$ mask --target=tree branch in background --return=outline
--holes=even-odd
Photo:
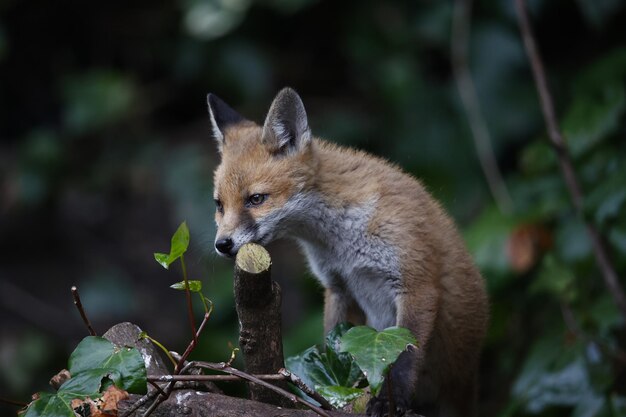
[[[594,225],[584,219],[583,206],[584,196],[579,182],[577,178],[567,146],[558,126],[551,94],[548,85],[541,59],[529,21],[525,0],[515,0],[518,20],[524,44],[531,66],[533,75],[540,100],[541,107],[551,143],[557,154],[564,180],[576,212],[584,221],[593,249],[594,254],[605,284],[622,315],[626,319],[626,296],[620,285],[617,274],[598,231]]]
[[[91,336],[96,336],[97,334],[91,325],[90,321],[87,317],[85,312],[76,286],[71,286],[71,292],[73,297],[74,303],[78,310],[80,314],[83,321],[87,327]]]
[[[475,87],[470,73],[468,61],[468,50],[470,35],[471,8],[472,0],[455,0],[453,8],[451,42],[451,55],[453,72],[463,107],[467,116],[478,158],[492,195],[501,213],[508,213],[512,211],[513,203],[500,172],[493,149],[488,128],[482,114]]]

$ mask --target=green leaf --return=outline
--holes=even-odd
[[[186,252],[188,248],[190,239],[189,230],[186,222],[182,222],[172,237],[171,241],[170,258],[174,258],[176,259]]]
[[[330,386],[334,385],[352,387],[362,379],[363,375],[361,371],[350,355],[346,353],[337,353],[333,351],[329,351],[322,353],[315,345],[298,355],[292,356],[286,359],[286,367],[292,372],[300,377],[309,386],[313,387],[318,385],[323,386]]]
[[[169,259],[169,254],[159,253],[154,253],[154,257],[156,261],[160,264],[166,269],[168,269],[170,264]]]
[[[335,408],[343,408],[349,403],[355,400],[363,395],[365,391],[359,388],[353,388],[342,386],[321,386],[315,386],[315,390],[330,402]]]
[[[26,412],[23,417],[77,417],[71,407],[70,403],[63,398],[57,395],[48,393],[40,393],[40,398],[30,403]]]
[[[591,244],[585,224],[577,217],[567,217],[562,220],[560,226],[556,229],[555,238],[555,248],[559,258],[566,262],[578,262],[586,260],[591,256],[592,250]]]
[[[551,253],[546,255],[542,261],[540,270],[536,277],[531,284],[529,289],[531,293],[546,293],[554,295],[559,299],[562,298],[569,302],[573,301],[577,295],[576,292],[574,273],[562,263],[558,261],[556,257]]]
[[[290,357],[286,359],[286,367],[292,372],[297,375],[310,387],[319,386],[336,386],[353,387],[363,379],[363,375],[360,369],[350,354],[338,352],[340,339],[351,326],[349,324],[343,323],[335,327],[326,337],[326,348],[324,352],[320,352],[319,348],[314,346],[297,355]]]
[[[578,404],[583,396],[592,389],[589,386],[588,376],[583,361],[578,359],[559,371],[543,373],[533,386],[526,392],[527,398],[526,408],[533,414],[539,413],[549,406],[574,406]]]
[[[110,342],[102,337],[88,336],[81,341],[70,357],[68,363],[68,369],[72,375],[85,371],[101,368],[111,368],[120,373],[120,381],[116,383],[119,387],[131,393],[143,394],[147,391],[146,370],[142,355],[137,349],[126,347],[117,348]]]
[[[549,171],[556,167],[558,162],[553,148],[551,147],[547,138],[542,137],[541,140],[537,140],[531,143],[523,149],[520,160],[520,166],[522,171],[529,174],[537,174]]]
[[[99,397],[103,379],[107,378],[117,384],[121,381],[121,376],[119,372],[112,368],[96,368],[94,369],[89,369],[78,373],[74,375],[59,388],[57,394],[72,399],[89,397],[94,398]]]
[[[563,121],[563,130],[572,153],[575,157],[579,157],[600,142],[605,139],[618,128],[620,118],[626,107],[626,100],[623,81],[604,85],[602,89],[598,91],[577,96],[567,112]]]
[[[169,254],[159,253],[154,253],[155,260],[165,268],[168,269],[170,265],[184,254],[188,249],[190,237],[188,228],[186,222],[183,222],[178,228],[171,239],[170,251]]]
[[[410,344],[417,345],[416,339],[408,329],[397,327],[391,327],[379,332],[372,328],[367,326],[359,326],[351,329],[342,337],[341,346],[341,351],[346,351],[353,355],[357,363],[364,373],[369,383],[373,393],[376,395],[380,389],[385,375],[390,365],[396,361],[398,357]]]
[[[577,405],[571,415],[571,417],[598,417],[601,409],[606,406],[606,400],[604,397],[597,394],[593,392],[587,392],[579,401]]]
[[[72,400],[77,399],[83,399],[89,397],[93,399],[97,398],[101,396],[100,392],[103,380],[110,379],[114,381],[120,379],[120,373],[113,369],[90,369],[75,375],[61,386],[56,394],[44,393],[40,393],[40,398],[30,403],[24,417],[76,417],[71,405]]]
[[[603,55],[598,59],[592,61],[591,64],[583,69],[576,78],[575,85],[575,94],[583,94],[590,92],[597,91],[598,87],[610,83],[622,81],[626,76],[626,47],[620,46]]]
[[[190,280],[188,281],[187,281],[189,285],[189,290],[192,292],[201,292],[202,288],[202,282],[198,280]],[[171,285],[170,288],[178,290],[185,290],[186,288],[185,281],[181,281]]]
[[[513,387],[512,394],[515,399],[522,402],[527,410],[533,414],[538,414],[551,407],[576,407],[573,415],[580,416],[598,415],[590,412],[598,409],[601,405],[602,391],[611,385],[611,376],[610,367],[598,348],[593,343],[583,344],[565,344],[560,330],[551,334],[541,337],[533,346]]]

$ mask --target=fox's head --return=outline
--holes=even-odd
[[[297,216],[293,197],[306,189],[312,180],[315,169],[312,140],[303,103],[297,93],[288,87],[277,93],[262,127],[246,119],[213,94],[209,94],[207,98],[213,135],[217,142],[222,161],[214,173],[214,196],[216,208],[215,220],[218,227],[214,247],[220,255],[233,257],[245,243],[252,242],[266,244],[288,232]]]

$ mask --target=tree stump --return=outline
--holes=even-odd
[[[268,252],[261,246],[256,244],[246,244],[239,251],[236,257],[234,276],[234,288],[236,308],[240,324],[240,334],[239,343],[244,357],[245,371],[251,374],[272,374],[284,367],[281,325],[281,294],[279,285],[271,279],[271,259]],[[289,406],[293,405],[287,399],[266,388],[248,383],[251,400],[282,406]],[[281,382],[277,384],[283,388],[287,388],[287,382]]]

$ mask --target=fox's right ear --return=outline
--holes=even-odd
[[[233,109],[215,94],[209,93],[207,96],[207,101],[213,137],[218,143],[218,148],[221,153],[225,139],[224,131],[229,126],[234,125],[246,120],[246,119]]]

